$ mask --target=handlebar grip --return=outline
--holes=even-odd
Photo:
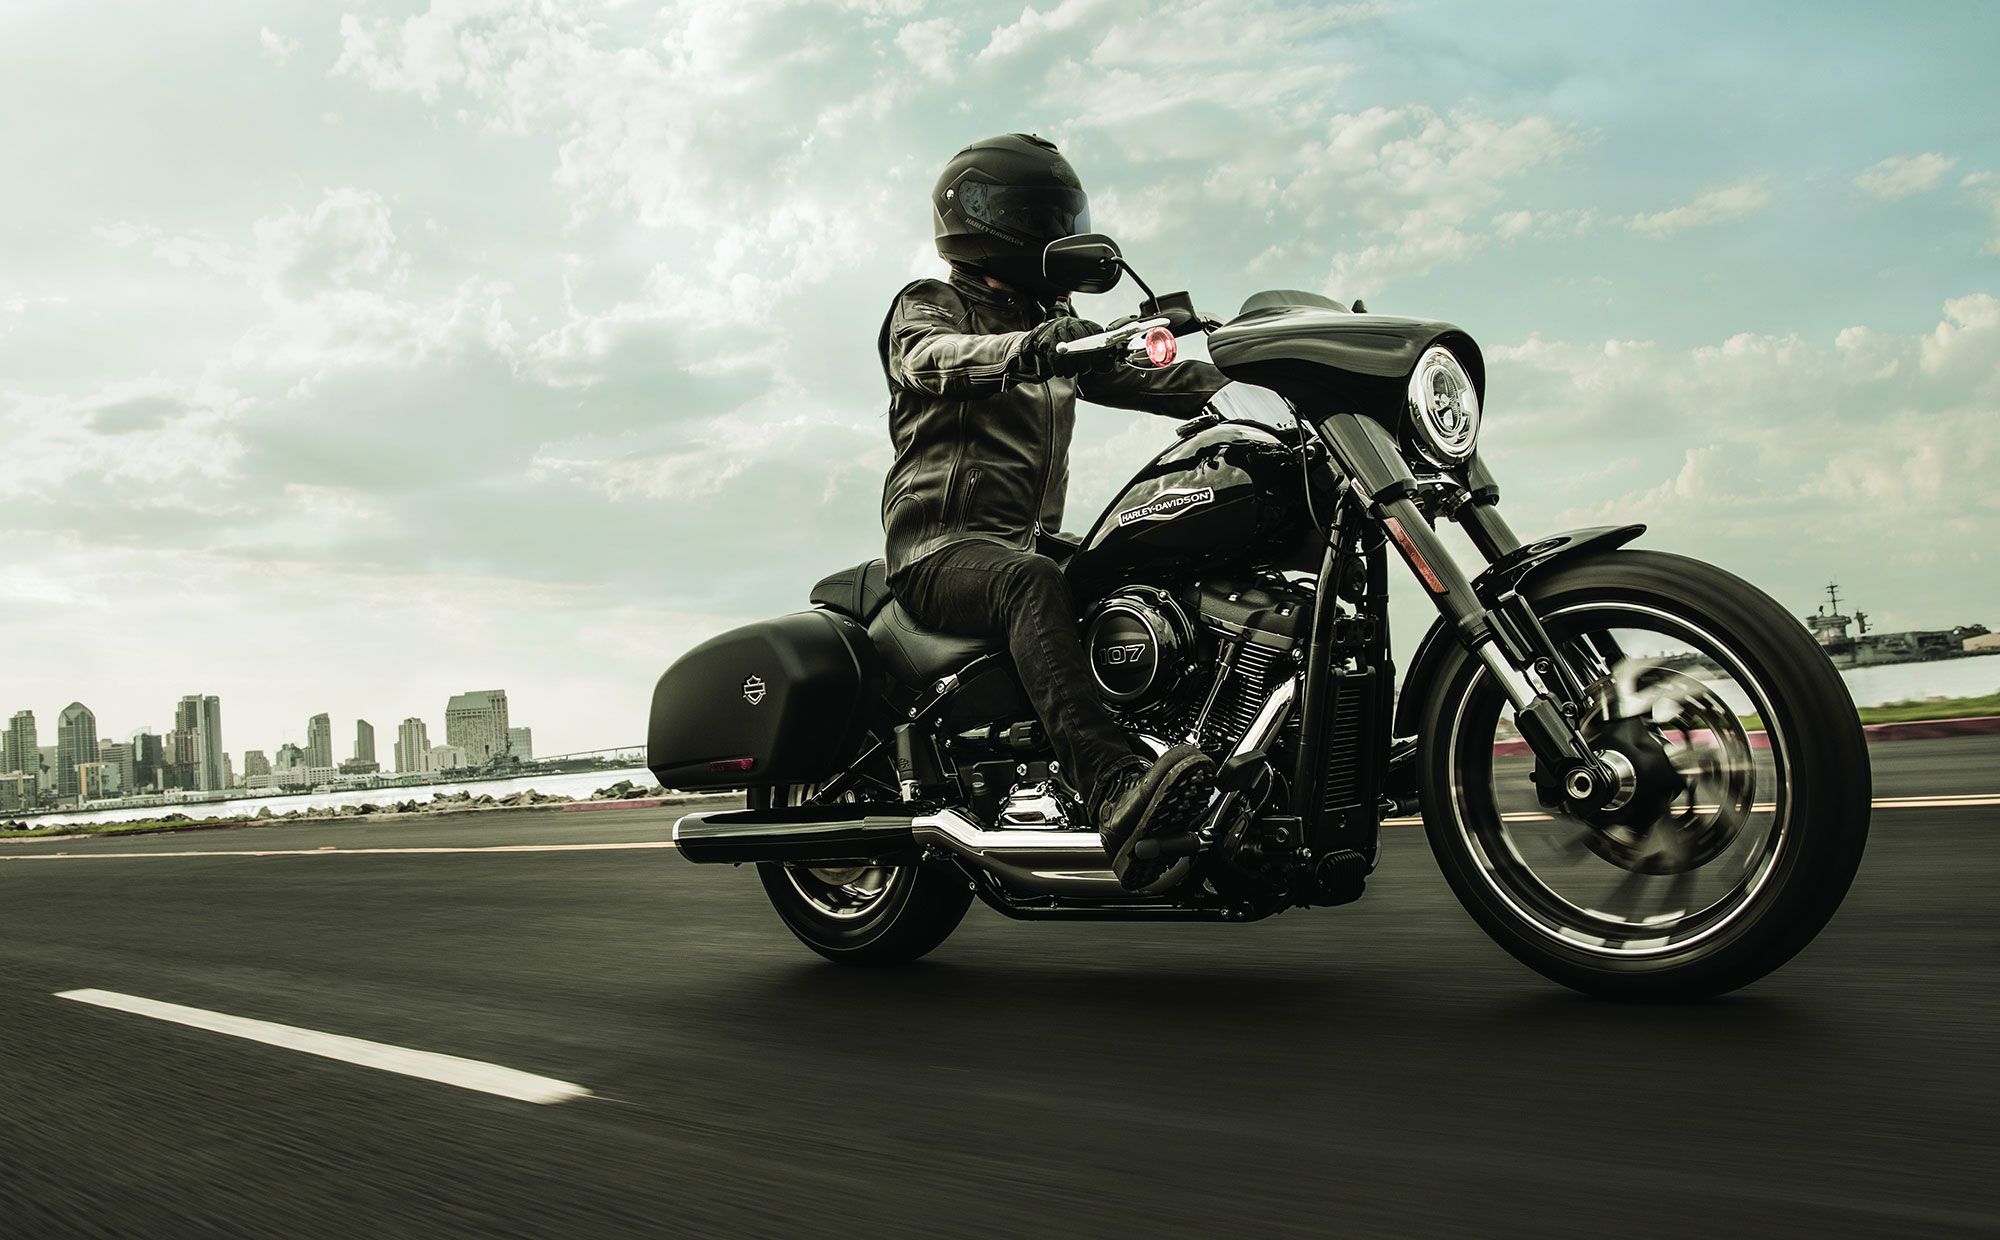
[[[1071,341],[1061,341],[1054,347],[1058,355],[1095,351],[1113,346],[1121,342],[1138,339],[1154,328],[1170,326],[1170,321],[1165,318],[1152,318]]]

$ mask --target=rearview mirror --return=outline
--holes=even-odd
[[[1073,292],[1097,294],[1108,292],[1119,282],[1122,272],[1121,253],[1117,245],[1110,237],[1100,234],[1081,234],[1052,241],[1046,246],[1043,257],[1043,275],[1050,285]]]

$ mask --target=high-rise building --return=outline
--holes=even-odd
[[[280,746],[273,761],[273,772],[283,772],[295,769],[304,769],[308,764],[305,752],[296,744],[286,742]]]
[[[245,751],[243,765],[243,775],[247,779],[259,776],[267,776],[271,774],[271,764],[264,751],[255,749]]]
[[[507,754],[508,726],[508,706],[504,690],[465,692],[450,698],[446,712],[446,744],[464,751],[466,765],[475,768],[486,767],[504,759]]]
[[[356,720],[356,734],[353,757],[356,763],[376,763],[375,732],[371,724],[364,720]]]
[[[22,710],[13,715],[4,737],[4,746],[0,746],[0,774],[14,772],[36,775],[39,767],[38,744],[35,719],[32,711]]]
[[[399,726],[394,751],[395,771],[400,774],[432,772],[435,768],[431,758],[431,748],[426,724],[421,718],[408,717]]]
[[[0,773],[0,813],[28,810],[36,808],[38,797],[36,776],[25,772]]]
[[[185,730],[177,727],[167,732],[164,743],[163,787],[177,789],[194,789],[198,783],[196,756],[198,738],[192,730]]]
[[[123,791],[119,764],[109,761],[93,760],[77,764],[74,773],[78,786],[78,796],[81,801],[101,800],[120,795]]]
[[[79,702],[73,702],[61,712],[58,722],[58,743],[55,775],[58,796],[71,799],[78,795],[78,764],[96,761],[97,745],[95,714]]]
[[[165,781],[166,751],[162,736],[142,729],[133,733],[130,741],[133,757],[133,790],[162,789],[167,786]]]
[[[516,759],[523,762],[531,761],[533,757],[532,729],[528,727],[509,727],[508,732],[509,753]]]
[[[331,768],[334,764],[330,718],[325,712],[314,716],[309,720],[307,741],[305,749],[308,766],[318,768]]]
[[[219,697],[195,694],[182,697],[176,712],[176,765],[185,767],[183,787],[202,790],[218,790],[228,786],[225,758],[221,734]]]
[[[135,766],[132,748],[128,743],[119,742],[106,738],[98,741],[97,760],[116,764],[119,769],[119,788],[128,793],[135,788]]]

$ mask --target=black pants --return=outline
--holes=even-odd
[[[972,636],[1004,638],[1021,681],[1043,726],[1047,729],[1066,780],[1094,811],[1099,778],[1114,766],[1133,760],[1138,755],[1126,733],[1107,713],[1092,680],[1079,634],[1074,604],[1058,564],[1047,556],[981,541],[968,541],[943,548],[907,566],[889,582],[894,595],[919,622],[933,629]]]

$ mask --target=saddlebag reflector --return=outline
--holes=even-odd
[[[908,808],[897,805],[874,807],[849,802],[823,807],[777,807],[766,810],[711,811],[683,816],[675,826],[674,841],[687,860],[701,863],[873,861],[916,852]]]

